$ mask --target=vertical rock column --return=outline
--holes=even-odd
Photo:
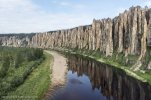
[[[146,51],[147,47],[146,43],[147,44],[146,40],[147,38],[147,23],[145,15],[145,13],[146,12],[142,11],[142,32],[143,34],[141,40],[141,54],[139,60],[141,60],[141,58],[144,58]]]
[[[131,14],[132,12],[131,18],[132,16],[132,27],[131,40],[131,54],[133,54],[133,56],[136,52],[136,51],[137,39],[138,41],[136,34],[137,36],[137,8],[130,8],[132,9]]]
[[[118,44],[119,42],[118,47],[118,53],[122,52],[123,50],[123,18],[122,14],[120,14],[118,20],[119,25],[118,23],[119,27],[118,25],[118,36],[119,34],[118,39]]]
[[[106,47],[106,56],[112,56],[113,51],[113,47],[112,34],[112,20],[111,19],[107,19],[106,28],[107,33],[106,31],[107,34],[106,37],[107,35],[106,39],[107,37],[107,41],[105,42],[107,42]]]

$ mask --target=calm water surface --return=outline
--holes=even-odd
[[[128,76],[121,70],[105,64],[100,63],[91,59],[81,58],[83,57],[72,55],[71,55],[66,58],[68,58],[67,63],[68,64],[67,81],[64,87],[60,89],[54,90],[56,91],[52,98],[50,99],[57,100],[151,100],[151,87],[146,83],[140,82],[140,81]]]

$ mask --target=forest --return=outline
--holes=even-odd
[[[34,48],[23,48],[5,47],[0,47],[0,99],[2,99],[5,95],[6,97],[8,93],[15,90],[16,88],[22,84],[23,84],[26,79],[30,74],[45,58],[43,54],[43,50],[42,49]]]

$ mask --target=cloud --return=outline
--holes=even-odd
[[[81,9],[87,7],[85,5],[73,3],[74,2],[65,1],[61,1],[57,0],[59,1],[55,0],[51,2],[53,3],[60,6],[65,7],[67,7],[77,9]]]
[[[68,2],[61,2],[60,5],[63,6],[70,6],[72,5]]]
[[[143,5],[146,6],[151,7],[151,1],[144,1]]]
[[[76,26],[84,24],[82,23],[88,24],[91,18],[92,21],[92,16],[87,16],[89,15],[83,14],[79,15],[79,16],[75,13],[67,14],[69,13],[61,13],[57,12],[53,13],[54,12],[49,12],[49,13],[43,10],[39,6],[35,4],[30,0],[0,0],[0,33],[12,33],[31,32],[40,32],[53,30],[60,29],[75,27]],[[62,3],[62,5],[66,6],[69,4]]]

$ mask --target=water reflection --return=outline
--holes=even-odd
[[[52,94],[47,100],[151,100],[151,86],[146,83],[144,83],[129,76],[128,76],[121,70],[105,64],[95,61],[91,59],[83,58],[78,56],[72,55],[68,55],[67,58],[68,58],[67,62],[68,66],[68,71],[66,75],[66,81],[65,85],[61,88],[56,88]]]
[[[111,67],[111,66],[94,61],[90,59],[86,59],[81,57],[75,56],[68,56],[68,62],[67,60],[68,66],[68,70],[73,72],[71,73],[73,74],[77,73],[77,77],[82,77],[86,76],[89,78],[91,86],[93,91],[97,90],[100,91],[100,94],[106,97],[107,100],[113,99],[116,100],[151,100],[151,87],[146,83],[140,82],[140,81],[126,75],[122,70],[115,68]],[[84,84],[86,85],[88,83],[82,83],[82,81],[85,82],[83,79],[81,80],[77,78],[78,79],[72,79],[68,78],[68,82],[67,86],[70,82],[70,84]],[[70,77],[71,74],[68,74],[68,77]],[[85,92],[87,92],[86,90]],[[102,100],[101,98],[100,100]]]

